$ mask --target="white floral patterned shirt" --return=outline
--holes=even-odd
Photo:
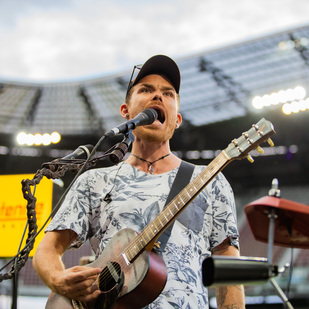
[[[166,173],[155,175],[150,175],[139,170],[126,163],[121,163],[117,166],[89,170],[80,176],[68,194],[63,204],[47,228],[47,231],[55,230],[70,229],[77,233],[78,237],[71,247],[78,247],[88,239],[97,257],[101,254],[109,240],[120,230],[127,227],[139,232],[162,210],[177,172],[178,168]],[[203,309],[208,308],[208,293],[202,282],[202,263],[205,258],[211,255],[211,251],[229,237],[232,245],[238,246],[238,236],[235,205],[232,189],[222,173],[219,173],[181,214],[176,219],[170,237],[162,254],[163,259],[167,267],[168,275],[165,287],[157,299],[144,308],[151,309],[166,309],[170,308],[193,309]],[[192,178],[198,175],[205,167],[196,166]],[[103,200],[109,192],[112,201]]]

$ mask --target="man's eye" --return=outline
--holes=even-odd
[[[143,88],[142,87],[141,92],[148,92],[146,93],[150,92],[150,89],[148,88]]]

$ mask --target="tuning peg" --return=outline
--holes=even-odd
[[[254,160],[250,154],[249,155],[248,153],[247,158],[250,163],[253,163],[254,161]]]
[[[273,141],[269,138],[268,137],[267,141],[270,146],[273,147],[274,145]]]
[[[256,149],[259,153],[263,154],[264,152],[263,148],[259,146],[258,145]]]

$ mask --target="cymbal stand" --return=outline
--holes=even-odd
[[[268,263],[270,265],[272,265],[272,256],[274,243],[275,221],[277,217],[278,217],[274,208],[271,208],[271,209],[268,215],[269,220],[268,241],[268,253],[267,251]],[[294,309],[294,308],[281,288],[272,276],[269,273],[269,280],[272,285],[283,302],[284,306],[289,309]],[[278,187],[279,183],[278,184],[278,179],[274,178],[272,182],[272,187],[270,191],[269,189],[269,196],[274,196],[280,198],[280,191]]]

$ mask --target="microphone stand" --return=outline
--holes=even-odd
[[[17,308],[17,300],[18,276],[20,269],[24,266],[28,259],[30,253],[33,248],[36,237],[43,229],[49,220],[60,207],[68,191],[81,173],[96,166],[97,162],[109,156],[111,162],[115,165],[119,163],[126,154],[134,139],[132,131],[131,130],[125,134],[124,139],[101,156],[91,159],[97,148],[106,137],[105,135],[98,141],[87,160],[75,159],[64,159],[66,160],[57,159],[51,162],[44,163],[41,168],[37,171],[32,180],[26,179],[22,180],[22,188],[23,196],[27,201],[27,220],[28,234],[24,248],[21,251],[19,247],[17,254],[7,263],[2,267],[0,271],[7,267],[10,263],[14,262],[9,272],[0,275],[0,282],[4,280],[13,278],[12,309]],[[79,171],[59,200],[57,204],[39,231],[37,231],[38,229],[35,210],[36,200],[35,196],[31,192],[30,186],[35,186],[40,183],[40,182],[44,176],[50,179],[62,178],[68,170],[73,171]]]
[[[123,158],[126,154],[128,150],[135,138],[132,132],[132,130],[129,131],[129,132],[125,134],[123,141],[115,145],[114,149],[110,154],[109,156],[111,161],[115,164],[118,164]]]

